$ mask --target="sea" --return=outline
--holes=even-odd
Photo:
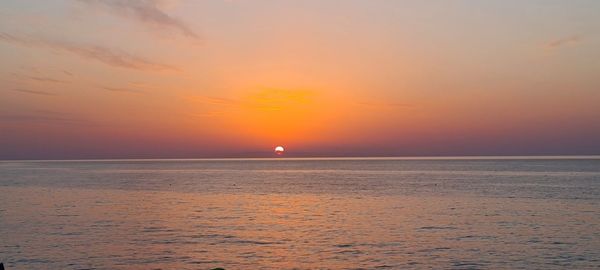
[[[424,158],[290,158],[256,159],[24,161],[0,161],[0,260],[7,269],[285,269],[600,269],[600,157],[446,157]]]

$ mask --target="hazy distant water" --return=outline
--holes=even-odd
[[[0,260],[11,269],[208,269],[216,267],[231,269],[411,269],[433,268],[468,269],[531,269],[600,268],[600,159],[459,159],[439,160],[417,159],[350,159],[190,160],[50,162],[0,162]]]

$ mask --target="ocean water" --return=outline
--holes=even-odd
[[[600,269],[600,157],[566,158],[545,158],[357,159],[242,159],[220,160],[121,160],[99,161],[0,161],[0,260],[9,269],[209,269],[219,267],[229,269]]]

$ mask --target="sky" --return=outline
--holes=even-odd
[[[271,156],[276,145],[285,146],[287,156],[441,156],[480,155],[600,155],[600,1],[506,0],[499,1],[293,0],[199,0],[195,1],[141,0],[3,0],[0,4],[0,159],[158,158],[253,157]]]

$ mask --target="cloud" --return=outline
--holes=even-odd
[[[39,109],[34,111],[37,114],[49,115],[62,116],[69,116],[72,114],[68,113],[62,112],[50,110]]]
[[[553,49],[551,48],[556,48],[567,45],[572,45],[580,43],[582,39],[580,36],[575,35],[573,36],[572,36],[555,40],[550,42],[546,44],[547,47]]]
[[[212,117],[219,116],[225,114],[225,112],[223,111],[210,111],[206,112],[193,114],[191,114],[191,116],[198,117]]]
[[[102,87],[100,88],[110,91],[117,92],[121,92],[138,93],[142,93],[142,91],[140,90],[124,88],[108,87]]]
[[[269,110],[279,110],[285,107],[295,107],[303,105],[306,106],[312,102],[314,93],[310,91],[300,90],[265,89],[260,91],[239,99],[233,99],[217,97],[201,96],[194,96],[190,98],[193,101],[211,105],[230,106],[236,106],[254,108]]]
[[[155,71],[172,70],[179,70],[172,66],[155,62],[136,56],[129,54],[125,52],[111,49],[99,46],[91,45],[74,44],[66,42],[29,38],[16,36],[6,33],[0,32],[0,41],[31,47],[42,47],[73,54],[84,58],[98,61],[108,65],[117,67],[141,70],[151,70]]]
[[[51,78],[43,77],[29,76],[25,76],[28,78],[32,80],[40,81],[43,82],[60,83],[66,83],[67,81],[60,80]]]
[[[54,115],[29,114],[0,114],[0,119],[7,121],[22,122],[33,122],[45,124],[51,124],[55,123],[64,124],[77,124],[85,122],[81,119],[66,117]]]
[[[42,109],[37,110],[18,112],[0,111],[0,120],[2,121],[18,123],[25,123],[47,125],[73,125],[84,126],[97,125],[98,123],[94,120],[83,118],[80,114],[76,114]]]
[[[13,91],[30,94],[39,95],[51,96],[55,96],[58,94],[42,91],[33,90],[23,89],[12,89]]]
[[[68,83],[68,81],[61,80],[52,78],[46,77],[37,76],[23,75],[16,73],[12,73],[12,75],[21,79],[25,79],[32,80],[40,82],[59,83]]]
[[[262,90],[251,94],[242,99],[242,105],[248,108],[256,109],[264,111],[298,110],[306,110],[312,106],[316,100],[318,95],[316,92],[308,90],[293,90],[273,88],[266,88]]]
[[[162,1],[154,0],[77,0],[89,5],[103,8],[109,10],[122,17],[137,20],[142,22],[167,28],[175,29],[184,35],[191,38],[198,39],[199,37],[188,25],[164,12],[161,8]]]
[[[402,107],[406,108],[411,107],[413,106],[411,104],[399,103],[391,102],[373,101],[369,101],[367,102],[357,102],[357,104],[364,106],[374,107],[383,108],[398,108]]]
[[[223,115],[234,110],[238,110],[240,105],[240,101],[233,99],[218,97],[214,97],[199,95],[191,96],[184,98],[187,100],[194,103],[200,103],[207,106],[202,106],[206,111],[190,114],[190,116],[197,117],[213,117]]]
[[[198,101],[204,103],[216,105],[234,105],[239,102],[238,101],[230,99],[224,98],[215,97],[203,96],[195,96],[190,98],[193,99],[191,100]]]

